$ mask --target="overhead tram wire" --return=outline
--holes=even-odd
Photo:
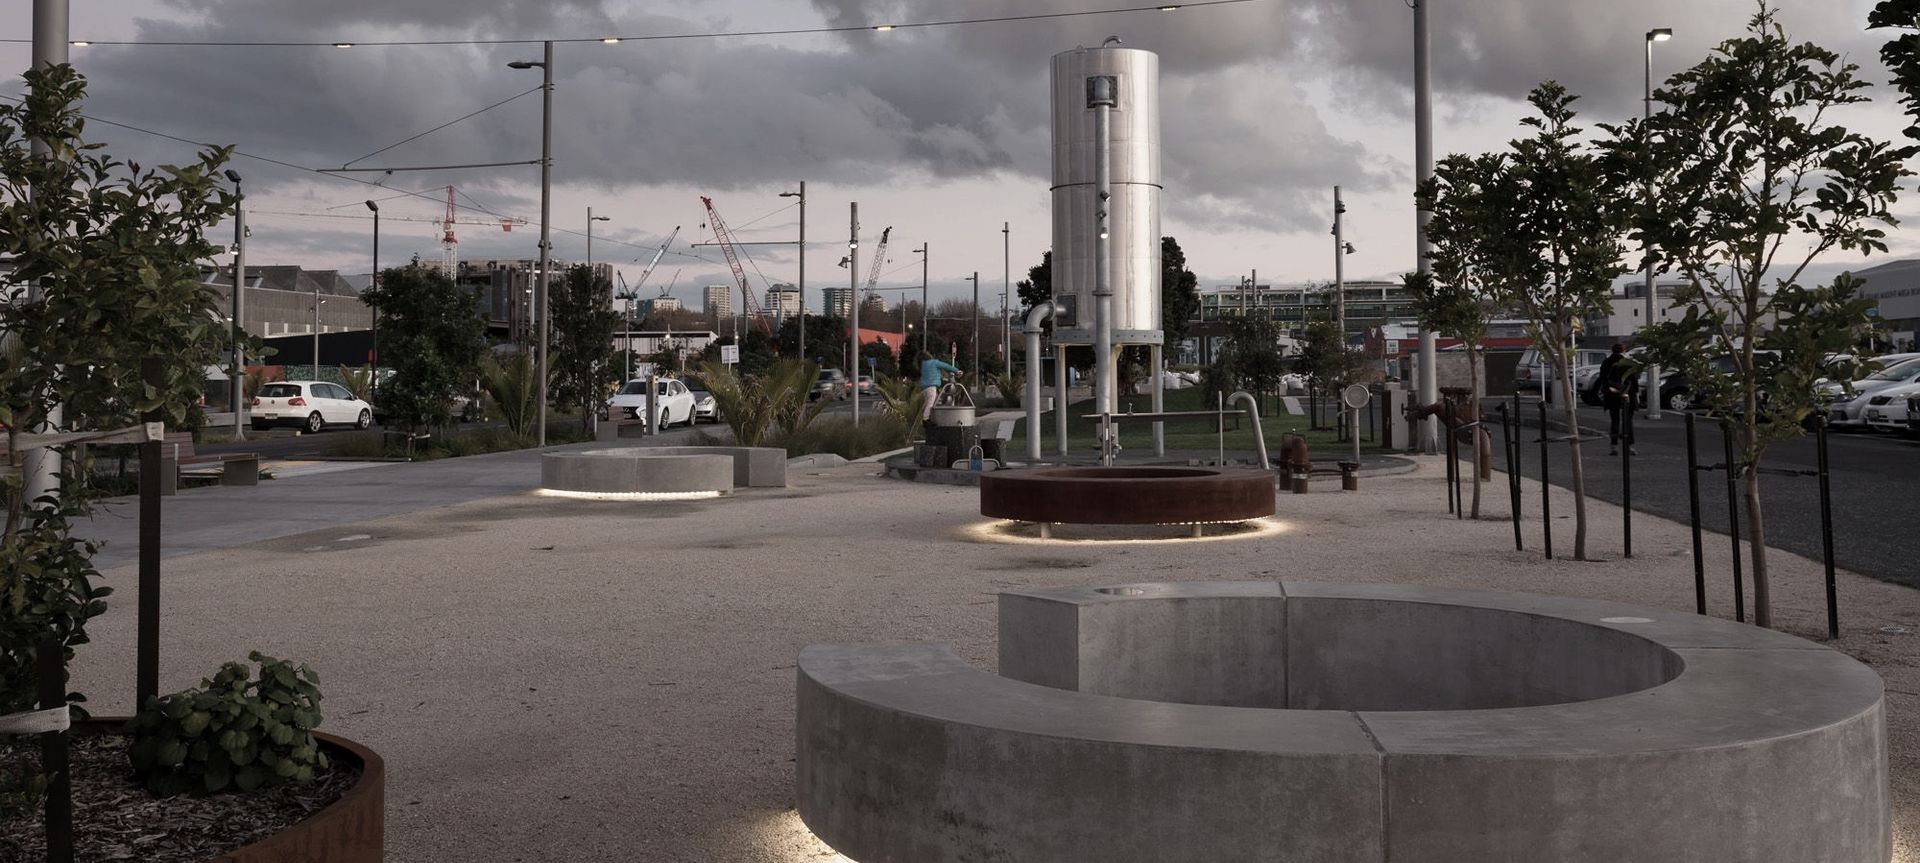
[[[636,42],[804,35],[934,28],[1062,19],[1157,11],[1161,12],[1266,2],[1262,0],[1193,0],[1193,2],[1171,3],[1071,11],[877,24],[695,33],[584,36],[549,39],[527,38],[359,41],[339,40],[315,41],[272,40],[251,41],[195,40],[71,40],[86,46],[150,47],[192,47],[223,48],[228,47],[321,48],[344,49],[398,47],[535,45],[547,42],[559,44]],[[0,38],[0,43],[30,44],[32,39]]]
[[[541,91],[541,87],[536,86],[518,94],[429,129],[342,164],[343,169],[362,161],[419,139],[494,109],[501,107],[527,95]]]

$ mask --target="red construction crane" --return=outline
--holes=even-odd
[[[706,209],[715,240],[720,246],[741,291],[743,310],[762,331],[770,337],[774,335],[770,322],[761,305],[754,297],[747,277],[736,252],[732,235],[709,198],[702,195],[701,199]]]
[[[446,189],[446,209],[443,221],[442,254],[442,271],[451,276],[457,275],[457,241],[454,230],[457,217],[454,186],[448,185]]]

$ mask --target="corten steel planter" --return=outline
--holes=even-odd
[[[1136,525],[1235,522],[1271,516],[1275,513],[1275,485],[1272,473],[1260,470],[1171,467],[1077,467],[992,472],[981,475],[981,514],[989,517],[1043,523]]]
[[[358,766],[360,777],[341,797],[329,805],[273,835],[215,857],[208,863],[382,863],[384,856],[384,762],[375,752],[349,739],[316,731],[314,737],[332,761]],[[82,735],[117,733],[130,721],[127,717],[90,719],[73,723],[74,733]]]

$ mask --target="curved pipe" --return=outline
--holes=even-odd
[[[1044,362],[1036,362],[1040,357],[1041,324],[1054,315],[1055,307],[1051,302],[1042,302],[1029,312],[1023,331],[1026,339],[1026,352],[1028,365],[1026,385],[1027,430],[1027,449],[1030,464],[1037,464],[1041,458],[1040,396],[1042,379],[1044,372]],[[1064,404],[1054,406],[1056,410],[1064,410]]]
[[[1255,433],[1258,457],[1263,470],[1271,470],[1271,465],[1260,421],[1257,403],[1252,395],[1246,391],[1242,390],[1234,393],[1228,397],[1228,404],[1235,404],[1244,399],[1247,405],[1247,414],[1251,418]]]

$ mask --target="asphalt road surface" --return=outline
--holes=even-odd
[[[1920,440],[1886,434],[1833,432],[1829,437],[1830,489],[1836,562],[1840,567],[1912,587],[1920,587],[1920,538],[1902,527],[1911,508],[1920,502]],[[1690,518],[1684,416],[1667,411],[1659,422],[1637,421],[1638,454],[1631,458],[1633,508],[1685,523]],[[1822,556],[1818,481],[1816,476],[1784,476],[1764,471],[1761,477],[1761,499],[1768,544],[1817,560]],[[1608,456],[1606,411],[1582,407],[1579,420],[1590,436],[1582,442],[1587,494],[1615,504],[1622,500],[1622,458]],[[1703,543],[1727,543],[1728,499],[1725,473],[1703,470],[1698,477],[1703,533]],[[1762,468],[1813,472],[1819,460],[1812,434],[1772,445],[1762,458]],[[1537,509],[1541,457],[1537,425],[1522,428],[1521,472],[1533,481],[1523,489],[1523,510]],[[1695,416],[1697,463],[1710,466],[1724,461],[1724,444],[1715,419]],[[1550,480],[1561,487],[1570,485],[1569,446],[1551,443]],[[1495,438],[1495,464],[1505,469],[1498,425],[1490,428]],[[1521,402],[1530,423],[1538,419],[1532,403]],[[1497,482],[1492,494],[1505,494],[1506,486]],[[1528,537],[1529,548],[1539,543],[1538,535]]]

